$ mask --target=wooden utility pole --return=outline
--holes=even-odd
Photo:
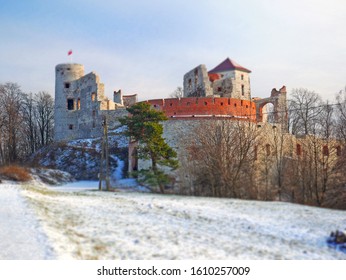
[[[103,128],[103,135],[102,139],[101,156],[100,168],[99,179],[99,190],[102,191],[102,182],[105,181],[106,185],[106,190],[110,192],[110,185],[109,164],[109,157],[108,136],[108,132],[107,119],[104,115],[102,124]]]

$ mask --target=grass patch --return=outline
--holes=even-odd
[[[32,178],[27,168],[22,167],[15,165],[8,165],[10,166],[5,166],[0,168],[0,176],[1,178],[15,181],[22,182],[26,182],[32,180]]]

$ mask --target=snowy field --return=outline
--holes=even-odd
[[[46,259],[52,258],[63,259],[346,259],[346,254],[327,247],[325,240],[333,230],[346,228],[346,212],[277,202],[262,202],[227,199],[175,196],[136,192],[123,186],[118,192],[97,192],[97,182],[79,182],[59,187],[48,187],[41,185],[23,186],[20,194],[17,186],[0,184],[0,200],[12,205],[13,209],[20,209],[15,218],[17,224],[21,223],[23,234],[29,239],[21,244],[28,252],[39,251],[35,258]],[[1,235],[0,259],[12,259],[11,255],[2,254],[2,249],[12,242],[11,232]],[[4,226],[8,229],[12,224],[4,214],[0,212],[1,232]],[[12,200],[19,202],[20,206],[13,207]],[[11,199],[6,197],[12,190],[14,195]],[[22,259],[30,258],[23,251]],[[34,237],[34,232],[40,232],[39,237]]]
[[[21,260],[19,259],[33,260],[54,259],[56,258],[46,236],[43,231],[36,217],[33,209],[28,205],[27,201],[20,193],[21,189],[19,186],[9,183],[5,184],[0,184],[0,259]]]

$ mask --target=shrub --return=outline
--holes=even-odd
[[[10,166],[1,167],[0,170],[0,176],[7,179],[21,182],[25,182],[31,180],[32,178],[30,174],[27,169],[19,166],[13,165],[8,165]]]

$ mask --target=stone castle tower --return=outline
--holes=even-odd
[[[107,117],[108,123],[115,125],[119,117],[127,115],[126,106],[136,102],[137,95],[131,95],[129,99],[121,95],[121,91],[114,91],[114,101],[109,100],[104,94],[104,84],[100,82],[100,78],[96,73],[92,72],[86,75],[84,73],[84,65],[74,63],[60,64],[55,67],[55,141],[71,140],[82,138],[90,138],[102,136],[102,128],[103,118]]]
[[[207,71],[206,65],[199,65],[184,75],[184,97],[205,97],[212,96],[234,98],[244,100],[251,100],[250,78],[249,75],[252,72],[234,61],[228,58],[226,59],[210,71]]]

